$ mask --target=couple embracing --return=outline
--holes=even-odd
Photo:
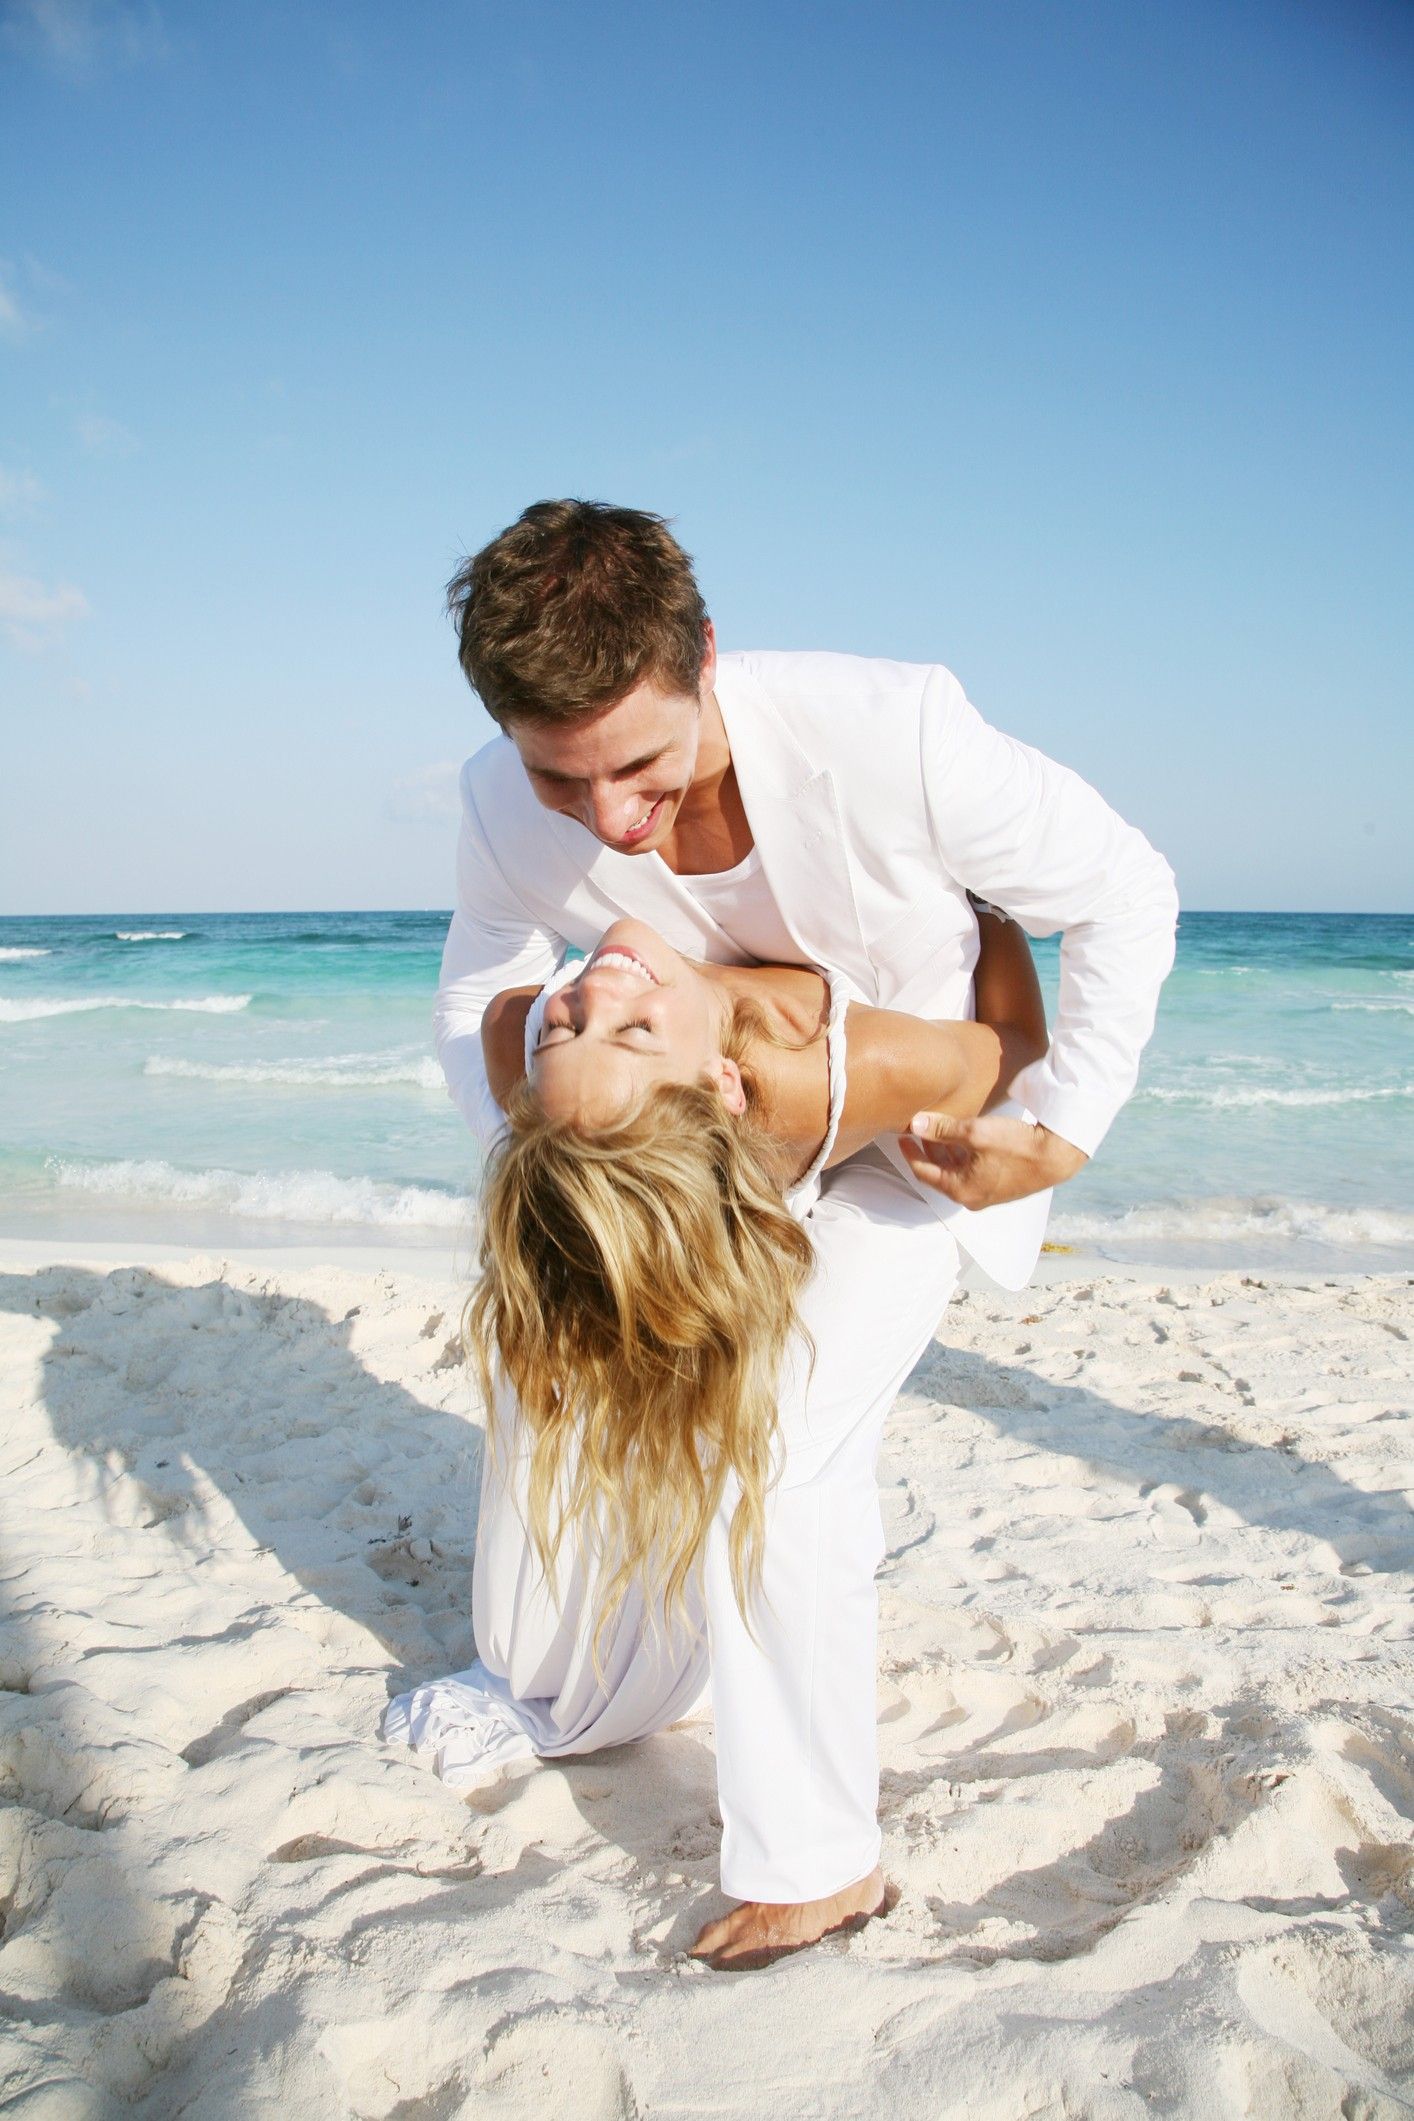
[[[1030,1276],[1053,1187],[1083,1167],[1131,1090],[1172,955],[1177,902],[1166,863],[1075,774],[985,724],[946,668],[828,654],[720,653],[688,560],[660,518],[630,509],[562,500],[535,505],[466,565],[451,587],[463,669],[503,734],[463,769],[457,893],[437,1005],[437,1044],[451,1093],[484,1148],[481,1250],[466,1336],[484,1386],[488,1430],[472,1594],[477,1663],[394,1701],[384,1724],[452,1781],[471,1785],[516,1758],[580,1754],[643,1737],[712,1702],[727,1914],[704,1927],[693,1950],[720,1968],[749,1968],[883,1911],[875,1709],[876,1571],[884,1546],[874,1471],[887,1409],[933,1335],[967,1259],[1010,1288]],[[1060,1007],[1048,1036],[1024,933],[1062,932]]]

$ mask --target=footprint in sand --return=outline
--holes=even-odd
[[[1198,1543],[1207,1514],[1204,1502],[1196,1491],[1167,1483],[1143,1485],[1139,1492],[1148,1501],[1152,1533],[1161,1544],[1172,1547]]]
[[[1304,2059],[1312,2090],[1331,2100],[1358,2088],[1392,2101],[1390,2108],[1357,2106],[1351,2096],[1325,2110],[1348,2114],[1406,2110],[1393,2104],[1414,2067],[1414,2032],[1400,1969],[1385,1955],[1371,1955],[1366,1943],[1355,1934],[1314,1928],[1292,1931],[1248,1951],[1238,1966],[1236,1991],[1254,2021],[1284,2052]],[[1262,2059],[1252,2058],[1260,2073]]]
[[[106,2096],[122,2103],[141,2094],[169,2059],[179,2040],[222,2002],[242,1956],[244,1938],[230,1909],[191,1890],[164,1899],[150,1892],[145,1874],[104,1853],[92,1833],[17,1807],[5,1813],[0,1838],[0,1935],[3,1939],[3,1984],[11,2010],[20,2018],[59,2006],[64,2032],[61,2047]],[[46,2112],[88,2114],[90,2107],[55,2102]]]
[[[942,1956],[987,1965],[999,1960],[1060,1960],[1092,1949],[1131,1909],[1163,1893],[1266,1800],[1271,1784],[1245,1768],[1227,1733],[1206,1718],[1177,1718],[1159,1738],[1136,1742],[1131,1726],[1097,1708],[1076,1722],[1060,1712],[1042,1728],[972,1756],[972,1768],[987,1775],[986,1787],[970,1792],[958,1761],[937,1808],[947,1832],[923,1819],[909,1861],[931,1915]],[[1011,1855],[1013,1862],[979,1887],[979,1875]],[[1012,1821],[1007,1808],[1024,1792],[1025,1804]]]
[[[489,2035],[473,2104],[475,2114],[538,2121],[549,2115],[574,2115],[577,2121],[635,2121],[638,2110],[615,2041],[607,2030],[553,2011],[513,2019]]]
[[[885,1537],[885,1556],[880,1573],[892,1573],[903,1556],[927,1542],[936,1530],[936,1517],[924,1498],[905,1475],[896,1480],[880,1483],[880,1501]]]
[[[898,1796],[907,1796],[943,1774],[955,1784],[1037,1775],[1052,1769],[1081,1769],[1109,1763],[1127,1752],[1135,1737],[1134,1723],[1098,1700],[1056,1704],[1023,1678],[999,1670],[958,1668],[914,1671],[896,1669],[886,1681],[880,1722],[890,1733],[888,1751],[898,1770],[890,1779]]]

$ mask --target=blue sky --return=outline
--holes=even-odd
[[[984,714],[1086,772],[1169,853],[1191,906],[1412,907],[1414,344],[1414,12],[1383,0],[929,0],[923,5],[415,5],[7,0],[0,21],[0,912],[446,904],[450,893],[453,767],[488,729],[458,672],[440,595],[452,567],[535,497],[576,492],[674,516],[727,646],[827,647],[949,663]]]

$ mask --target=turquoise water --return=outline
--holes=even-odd
[[[429,1035],[445,912],[256,915],[140,915],[0,920],[0,1235],[214,1244],[444,1244],[464,1231],[474,1160],[470,1140],[444,1094]],[[1091,1168],[1060,1195],[1051,1235],[1101,1256],[1169,1264],[1403,1268],[1414,1256],[1414,916],[1188,914],[1140,1089]],[[1036,946],[1049,994],[1054,992],[1056,944]]]

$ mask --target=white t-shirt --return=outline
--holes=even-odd
[[[686,891],[747,958],[763,963],[802,964],[801,948],[788,930],[763,867],[758,849],[754,845],[743,861],[730,870],[698,875],[675,874],[677,884]]]

